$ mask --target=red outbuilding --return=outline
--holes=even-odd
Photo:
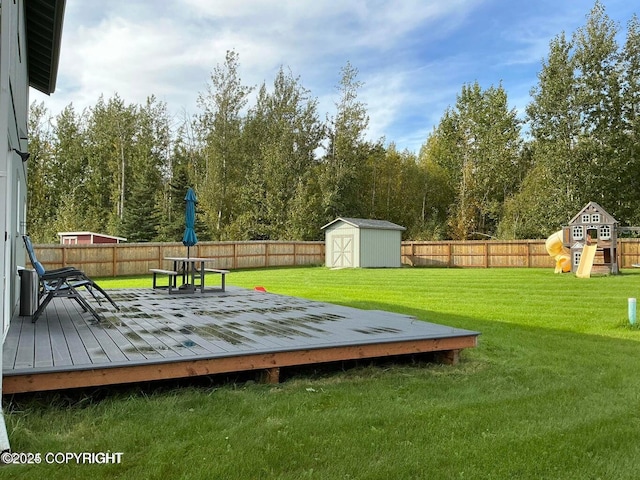
[[[126,238],[91,232],[58,232],[58,236],[60,237],[60,243],[63,245],[90,244],[109,244],[125,242]]]

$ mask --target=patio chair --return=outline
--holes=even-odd
[[[28,235],[23,235],[25,246],[31,263],[38,275],[39,279],[38,308],[32,316],[32,322],[36,322],[41,314],[54,297],[69,297],[77,301],[84,311],[89,311],[99,322],[101,319],[97,312],[77,289],[84,287],[99,304],[102,304],[94,290],[96,290],[119,311],[119,307],[107,293],[81,270],[71,266],[46,271],[43,266],[36,258],[32,243]]]

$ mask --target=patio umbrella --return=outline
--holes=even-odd
[[[187,248],[187,259],[190,255],[190,247],[196,245],[198,241],[194,228],[195,228],[195,205],[197,202],[196,196],[192,188],[189,188],[185,197],[186,206],[185,215],[185,230],[183,236],[182,242]]]

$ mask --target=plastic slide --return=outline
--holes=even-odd
[[[571,271],[571,259],[570,251],[563,246],[563,232],[561,230],[549,236],[545,243],[545,246],[548,253],[556,262],[555,273],[567,272]]]
[[[580,258],[580,262],[578,268],[576,272],[576,276],[580,278],[590,278],[590,276],[597,248],[597,244],[590,245],[585,245]]]

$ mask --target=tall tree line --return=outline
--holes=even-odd
[[[606,14],[604,7],[598,1],[587,18],[587,23],[568,38],[563,32],[551,41],[548,57],[543,64],[538,83],[531,91],[532,101],[527,108],[527,119],[531,137],[526,149],[531,165],[518,192],[505,202],[505,215],[502,227],[505,236],[528,237],[545,235],[552,227],[562,225],[589,200],[597,201],[620,221],[629,225],[640,225],[640,167],[639,132],[640,84],[638,75],[640,63],[640,29],[636,15],[628,23],[625,43],[621,46],[616,42],[620,28]]]
[[[370,216],[410,224],[419,213],[423,186],[415,156],[364,140],[368,119],[365,105],[357,99],[362,83],[357,80],[358,70],[349,64],[343,68],[336,90],[336,115],[323,122],[318,111],[318,101],[293,73],[282,66],[271,85],[263,84],[258,88],[241,83],[239,56],[230,50],[223,64],[214,67],[207,89],[198,96],[199,113],[182,121],[174,131],[165,104],[150,96],[144,105],[127,104],[117,95],[110,99],[100,98],[95,106],[77,114],[71,105],[53,120],[41,103],[31,105],[31,151],[35,160],[31,162],[28,176],[31,192],[27,227],[36,241],[55,241],[57,231],[90,230],[126,237],[130,241],[180,241],[184,227],[184,196],[189,186],[194,188],[199,199],[196,229],[201,240],[322,239],[321,227],[337,216]],[[255,104],[249,105],[249,95],[256,90]]]
[[[616,43],[620,27],[609,19],[602,4],[596,1],[583,26],[570,35],[561,33],[551,41],[523,119],[510,105],[503,85],[483,87],[477,82],[463,85],[454,105],[448,108],[417,154],[397,150],[393,142],[367,140],[368,111],[358,95],[363,85],[357,69],[348,62],[338,74],[334,114],[322,120],[316,98],[288,68],[281,67],[271,85],[245,86],[240,76],[240,58],[236,52],[228,51],[224,62],[213,69],[207,89],[198,96],[198,113],[175,124],[164,104],[151,95],[143,106],[127,104],[117,95],[109,99],[99,98],[95,106],[79,113],[70,105],[52,120],[42,104],[31,104],[28,229],[36,241],[54,241],[58,230],[93,230],[126,237],[131,241],[179,241],[184,227],[184,196],[188,187],[194,187],[199,200],[196,230],[202,240],[313,240],[322,238],[321,227],[338,216],[386,219],[407,226],[407,239],[527,238],[544,237],[565,223],[587,202],[594,199],[625,224],[640,225],[640,24],[636,16],[629,21],[623,46]]]

